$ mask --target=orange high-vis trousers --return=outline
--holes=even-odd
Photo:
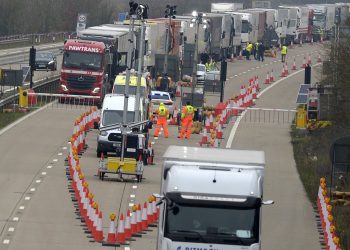
[[[163,127],[163,131],[164,131],[165,138],[168,138],[169,137],[169,133],[167,125],[167,119],[164,117],[162,117],[158,116],[157,123],[157,125],[154,136],[157,137],[158,137],[159,133],[161,129],[161,127]]]
[[[191,135],[191,131],[193,123],[193,119],[189,117],[185,117],[182,121],[182,127],[180,133],[180,138],[183,138],[186,132],[186,138],[188,138],[189,139]]]

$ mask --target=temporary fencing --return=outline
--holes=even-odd
[[[321,178],[320,180],[320,184],[318,192],[317,203],[318,211],[320,216],[321,224],[323,232],[324,240],[326,244],[326,249],[329,250],[340,250],[341,248],[340,243],[340,239],[336,231],[336,229],[334,219],[332,212],[333,206],[331,205],[331,201],[328,195],[328,193],[326,189],[326,182],[325,178]]]

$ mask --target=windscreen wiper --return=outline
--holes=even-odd
[[[239,237],[232,233],[216,233],[212,235],[221,235],[230,237],[231,238],[226,238],[222,240],[225,242],[237,242],[243,245],[245,245],[245,243],[242,239],[242,238]]]
[[[194,234],[200,237],[196,238],[198,239],[200,239],[204,242],[202,243],[208,243],[203,236],[203,235],[196,231],[188,230],[176,230],[171,232],[183,233],[187,233]]]

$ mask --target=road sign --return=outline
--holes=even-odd
[[[221,84],[220,80],[205,80],[204,83],[204,91],[207,92],[216,93],[220,93],[221,91]]]
[[[76,31],[77,33],[85,29],[86,28],[87,18],[87,14],[79,13],[78,15],[77,22]]]
[[[1,80],[0,85],[5,86],[22,86],[23,82],[23,71],[21,70],[15,70],[3,69],[2,71],[3,76]]]

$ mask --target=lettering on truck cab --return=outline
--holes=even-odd
[[[76,51],[87,52],[96,53],[100,53],[100,49],[99,48],[95,48],[80,46],[71,46],[71,44],[68,48],[68,50]]]

